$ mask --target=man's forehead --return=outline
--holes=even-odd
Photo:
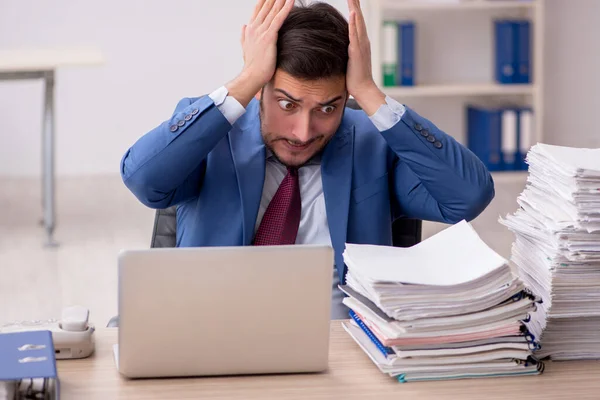
[[[278,72],[272,81],[271,88],[274,91],[296,100],[311,99],[309,100],[326,101],[339,96],[344,96],[346,92],[345,81],[345,77],[332,77],[315,80],[305,80],[296,78],[284,72]]]

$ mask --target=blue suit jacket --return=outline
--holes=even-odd
[[[388,131],[379,132],[364,112],[347,108],[339,129],[324,150],[321,161],[322,181],[328,221],[340,282],[344,282],[345,270],[342,254],[346,242],[385,245],[392,245],[392,220],[402,216],[449,223],[473,219],[487,206],[494,196],[494,185],[491,176],[483,164],[475,155],[429,121],[408,108],[400,121]],[[164,208],[177,205],[177,246],[235,246],[251,244],[262,192],[265,169],[265,148],[260,131],[258,101],[254,100],[248,105],[246,113],[232,126],[207,95],[199,98],[186,98],[180,101],[171,117],[139,139],[124,155],[121,162],[121,172],[124,183],[142,203],[151,208]]]

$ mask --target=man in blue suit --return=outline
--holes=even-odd
[[[124,155],[120,166],[124,183],[142,203],[151,208],[165,208],[177,205],[177,246],[214,246],[298,244],[329,244],[335,249],[334,290],[331,318],[347,318],[347,310],[341,302],[343,295],[335,286],[344,281],[345,269],[342,254],[346,242],[392,245],[392,221],[400,216],[450,223],[473,219],[482,212],[494,196],[493,181],[488,171],[476,156],[428,120],[383,93],[373,82],[369,42],[359,0],[348,0],[350,11],[349,22],[328,4],[314,3],[308,6],[294,6],[294,0],[259,0],[249,23],[241,29],[244,66],[239,76],[208,95],[181,100],[170,118],[140,138]],[[353,96],[362,110],[345,108],[349,96]]]

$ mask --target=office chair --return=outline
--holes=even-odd
[[[177,228],[176,215],[176,206],[164,209],[158,209],[155,214],[154,225],[151,240],[150,247],[155,248],[176,247],[176,232]],[[398,247],[410,247],[420,242],[422,237],[422,221],[418,219],[406,218],[396,218],[392,224],[392,238],[393,246]],[[361,109],[353,98],[348,100],[348,107],[355,109]],[[118,326],[118,316],[111,318],[108,324],[109,328]]]

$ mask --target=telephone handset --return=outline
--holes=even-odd
[[[95,329],[93,325],[89,323],[89,310],[81,306],[72,306],[63,308],[60,320],[53,319],[45,321],[23,321],[11,323],[0,326],[0,333],[25,331],[40,330],[48,330],[52,332],[53,341],[56,359],[75,359],[88,357],[93,353],[95,345],[93,333]]]

